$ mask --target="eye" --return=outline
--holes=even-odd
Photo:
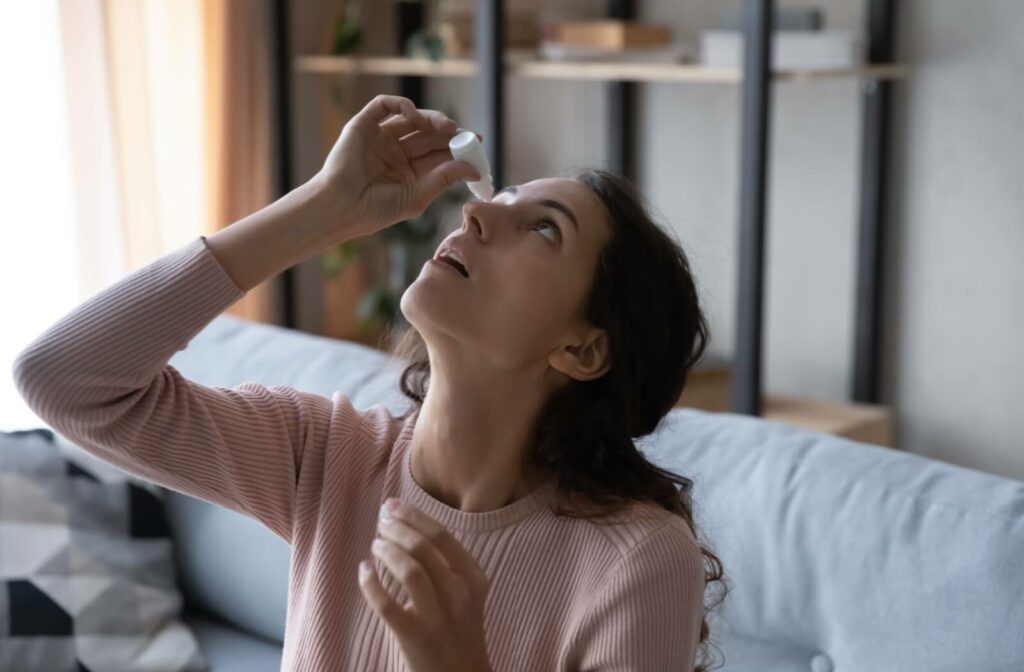
[[[560,229],[549,220],[544,220],[538,223],[538,225],[533,229],[536,230],[545,227],[550,228],[554,233],[554,237],[550,239],[554,241],[559,238],[561,234]]]

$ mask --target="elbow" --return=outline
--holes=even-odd
[[[48,372],[46,364],[47,358],[46,353],[37,347],[31,346],[17,354],[11,372],[15,388],[31,409],[42,417],[40,413],[40,403],[47,395],[45,389],[47,380],[52,377]]]
[[[125,395],[119,386],[104,385],[96,375],[91,375],[73,366],[58,352],[34,344],[17,355],[11,371],[15,388],[31,410],[51,427],[66,435],[76,435],[97,430],[108,422],[112,407],[119,407],[132,403],[134,395]]]

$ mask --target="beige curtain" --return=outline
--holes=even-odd
[[[274,124],[272,93],[272,37],[270,33],[270,3],[266,0],[215,0],[202,3],[202,18],[205,61],[205,127],[207,132],[205,159],[210,187],[206,218],[207,232],[216,231],[260,208],[274,200],[272,159]],[[279,324],[283,322],[278,295],[279,278],[274,278],[254,288],[229,311],[247,319]]]
[[[92,292],[202,234],[209,235],[273,201],[271,151],[272,134],[269,5],[267,0],[59,0],[69,116],[76,222],[81,252],[82,282]],[[275,278],[253,289],[227,312],[248,319],[280,324]]]

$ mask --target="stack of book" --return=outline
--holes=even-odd
[[[595,21],[571,21],[543,24],[540,30],[539,57],[548,60],[579,61],[653,62],[676,62],[691,60],[696,56],[694,50],[684,45],[672,43],[672,30],[668,25],[642,23],[619,20],[599,20]]]

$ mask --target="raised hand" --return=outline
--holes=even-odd
[[[453,159],[447,143],[460,129],[452,119],[435,110],[417,109],[408,98],[379,94],[345,125],[337,141],[330,151],[318,176],[336,194],[340,220],[345,222],[347,238],[368,235],[403,220],[416,217],[449,186],[460,180],[474,180],[480,178],[475,169],[467,163]]]

